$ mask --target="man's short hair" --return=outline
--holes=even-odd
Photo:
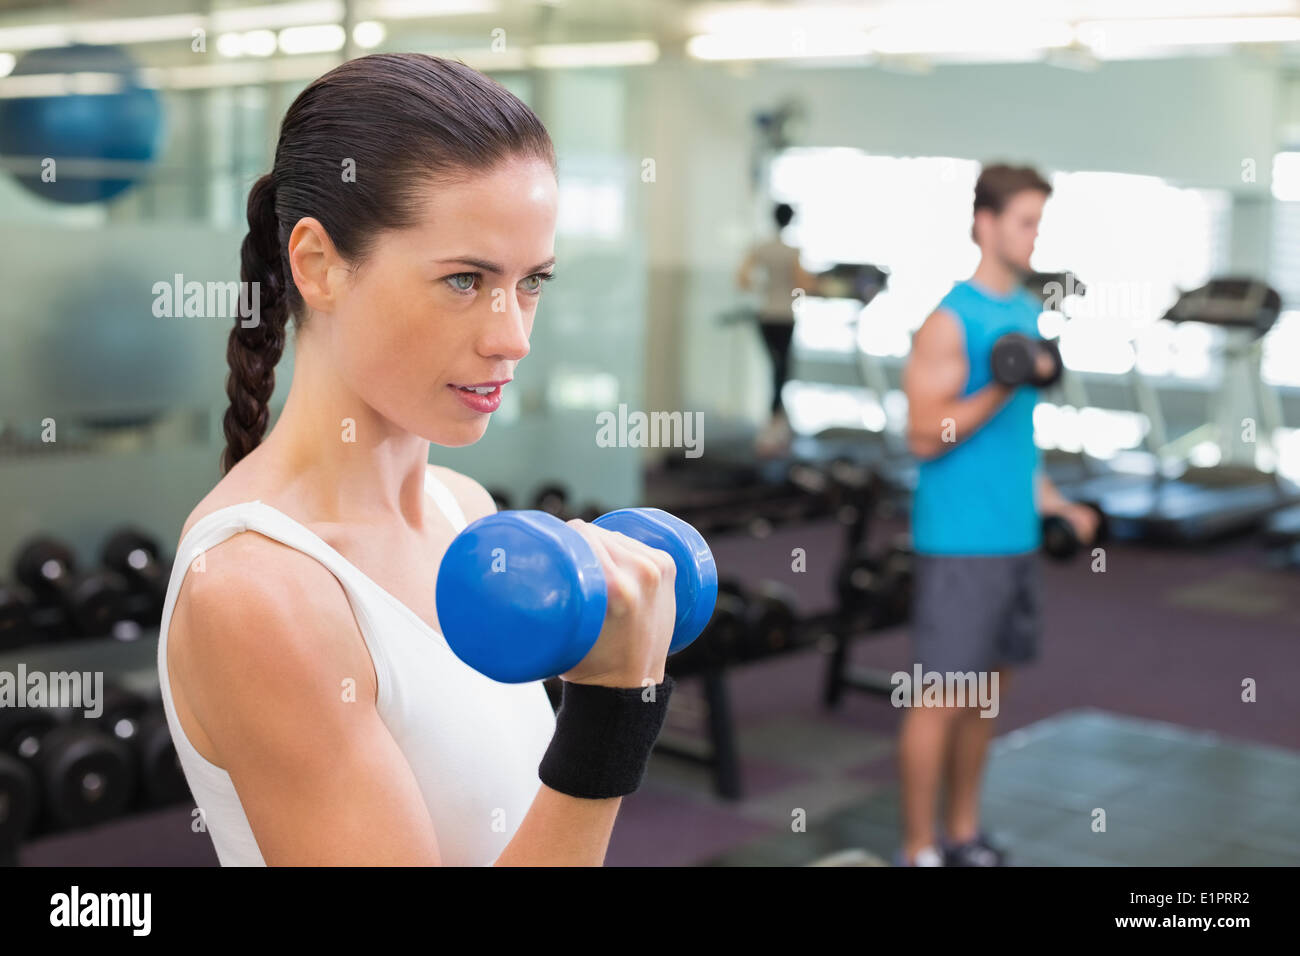
[[[1027,190],[1042,192],[1046,196],[1052,195],[1052,186],[1033,167],[997,163],[984,166],[976,182],[973,212],[987,209],[995,214],[1001,214],[1014,195]],[[972,239],[976,238],[972,224]]]

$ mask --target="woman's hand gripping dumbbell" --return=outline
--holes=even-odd
[[[453,652],[470,666],[496,681],[521,684],[560,675],[570,682],[635,687],[647,680],[661,681],[663,659],[694,641],[711,617],[717,594],[717,569],[707,544],[693,527],[665,512],[651,507],[612,511],[589,524],[575,520],[567,523],[540,511],[505,511],[476,520],[457,536],[442,559],[437,580],[437,610],[442,632]]]

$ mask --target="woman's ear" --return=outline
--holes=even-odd
[[[332,310],[342,289],[342,284],[347,274],[347,269],[322,224],[316,218],[304,217],[294,227],[288,240],[288,257],[294,283],[305,305],[312,311],[327,312]]]

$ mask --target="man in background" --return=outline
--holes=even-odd
[[[1041,597],[1038,567],[1041,516],[1058,513],[1071,522],[1083,541],[1091,541],[1097,528],[1094,511],[1066,501],[1042,472],[1033,434],[1034,387],[1008,387],[992,380],[991,353],[995,339],[1010,331],[1036,336],[1041,301],[1023,288],[1050,184],[1031,168],[998,164],[984,167],[975,186],[973,237],[982,255],[972,278],[956,283],[915,335],[903,382],[909,403],[909,447],[921,462],[913,507],[913,542],[917,557],[912,635],[915,659],[926,673],[986,673],[1001,693],[1008,687],[1008,667],[1026,664],[1036,658]],[[1002,865],[1006,858],[979,828],[980,782],[995,722],[973,706],[909,707],[903,716],[900,743],[903,843],[900,862],[905,865]],[[947,778],[943,837],[936,834],[935,813],[939,791]]]

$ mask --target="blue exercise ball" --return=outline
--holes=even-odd
[[[44,198],[72,205],[109,200],[135,185],[158,156],[162,139],[162,106],[157,92],[139,85],[137,65],[121,47],[74,45],[68,47],[30,51],[18,61],[11,76],[95,74],[111,88],[98,92],[77,91],[60,94],[0,99],[0,154],[17,180],[28,190]],[[53,159],[53,182],[42,178],[42,162]]]

